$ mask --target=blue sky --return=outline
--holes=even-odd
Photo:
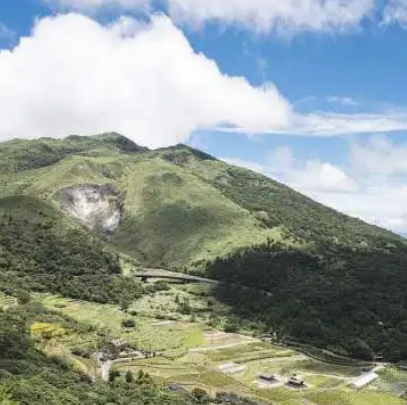
[[[185,142],[233,163],[251,168],[285,183],[330,206],[403,234],[407,234],[407,96],[405,76],[407,69],[407,0],[349,0],[288,0],[284,2],[272,0],[0,0],[0,140],[7,140],[15,137],[64,136],[72,133],[85,134],[116,130],[145,145],[156,147]]]

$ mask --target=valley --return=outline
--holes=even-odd
[[[142,373],[146,374],[156,382],[177,391],[191,392],[198,387],[214,398],[222,393],[237,394],[257,402],[279,405],[397,405],[406,403],[401,397],[407,390],[407,373],[390,365],[377,366],[373,363],[350,361],[348,365],[322,362],[291,348],[263,341],[246,330],[227,332],[226,315],[228,308],[214,300],[208,306],[209,288],[206,284],[164,284],[158,281],[162,289],[146,295],[124,308],[116,305],[92,303],[45,294],[34,294],[33,302],[41,303],[46,309],[60,313],[73,319],[92,332],[61,331],[59,324],[49,324],[48,328],[35,322],[31,327],[32,333],[37,333],[37,345],[49,355],[58,355],[88,375],[94,380],[108,380],[114,372],[117,379],[124,379],[129,371],[136,377]],[[120,342],[122,353],[116,352],[111,359],[101,362],[93,356],[108,342]],[[351,382],[370,371],[378,373],[378,379],[356,391],[350,387]],[[287,385],[287,381],[295,374],[301,375],[305,382],[304,386],[298,388]],[[215,326],[210,314],[215,306],[214,312],[220,315]],[[2,305],[17,305],[3,296],[1,300]],[[259,378],[261,374],[274,377],[272,382]],[[134,326],[126,327],[124,320],[134,320]],[[191,303],[189,311],[182,311],[185,302]]]

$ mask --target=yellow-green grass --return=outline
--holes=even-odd
[[[306,393],[304,397],[320,405],[401,405],[405,405],[405,401],[390,394],[382,392],[355,392],[333,391],[323,391],[319,392],[314,392]]]
[[[228,348],[208,351],[206,356],[209,356],[213,362],[221,362],[227,360],[232,360],[236,362],[247,362],[258,359],[277,358],[282,358],[294,356],[298,356],[298,352],[288,349],[281,348],[281,347],[261,342],[243,344],[247,341],[247,337],[236,335],[231,344],[236,343],[244,343]],[[211,343],[215,346],[227,344],[231,341],[223,340]]]
[[[280,229],[265,229],[254,215],[225,197],[219,190],[185,169],[168,162],[153,154],[127,155],[111,152],[108,157],[106,154],[90,156],[70,156],[52,165],[42,168],[0,176],[1,196],[28,194],[52,201],[55,205],[59,205],[56,197],[59,190],[69,186],[81,184],[115,184],[119,191],[126,193],[123,220],[117,232],[112,239],[113,245],[120,251],[147,265],[179,267],[184,267],[198,261],[226,255],[240,248],[262,243],[269,237],[278,240],[282,239]]]
[[[159,158],[150,158],[136,164],[132,173],[120,180],[120,187],[126,190],[127,196],[126,213],[124,221],[114,238],[115,245],[127,253],[135,257],[141,252],[147,257],[151,258],[151,264],[158,265],[166,263],[174,267],[218,256],[224,256],[240,247],[261,243],[269,236],[278,236],[278,231],[262,229],[259,222],[248,212],[225,197],[217,189],[181,168]]]
[[[347,385],[353,376],[357,374],[357,368],[330,365],[315,361],[290,349],[259,342],[244,344],[229,348],[197,353],[193,352],[187,353],[188,348],[207,344],[204,340],[204,334],[200,325],[176,322],[170,325],[160,325],[157,319],[136,317],[137,327],[129,332],[121,326],[121,321],[129,316],[116,306],[95,304],[65,299],[53,296],[42,296],[41,300],[47,308],[61,311],[77,319],[107,330],[114,336],[122,337],[142,348],[165,351],[180,355],[166,358],[159,357],[115,364],[115,368],[123,372],[130,370],[135,373],[142,369],[148,373],[158,382],[177,382],[189,389],[198,386],[206,389],[210,392],[227,391],[269,400],[273,403],[283,405],[293,405],[307,398],[312,404],[325,405],[400,405],[405,402],[391,392],[382,391],[380,385],[368,387],[361,391],[352,391]],[[303,374],[311,388],[302,391],[281,387],[260,390],[257,383],[257,376],[260,371],[278,374],[287,377],[296,372]],[[246,365],[247,369],[244,373],[234,376],[227,376],[218,371],[217,366],[221,363],[231,361],[240,362]],[[390,369],[380,372],[384,381],[404,381],[405,374],[395,369]],[[85,370],[92,369],[92,364],[75,357],[78,366]],[[75,338],[78,342],[84,337],[67,335],[71,340],[70,344],[74,345]],[[243,336],[239,338],[243,341],[248,339]],[[60,342],[65,347],[66,341]],[[267,358],[258,359],[259,355]]]
[[[79,321],[88,323],[100,329],[106,330],[111,336],[123,338],[137,347],[142,350],[149,350],[160,351],[192,346],[201,344],[202,340],[202,331],[198,325],[190,325],[182,323],[177,323],[169,325],[164,325],[150,318],[134,317],[129,315],[116,306],[105,304],[105,305],[87,302],[66,299],[53,296],[45,296],[40,299],[47,308],[60,311]],[[129,318],[136,320],[136,328],[126,328],[122,326],[122,321]]]
[[[296,362],[292,366],[302,372],[306,372],[310,373],[330,375],[344,376],[351,377],[355,377],[361,374],[362,369],[358,367],[346,366],[336,365],[313,360],[309,359],[304,359]]]
[[[8,296],[2,293],[0,293],[0,308],[5,309],[9,308],[17,304],[17,300],[14,297]]]

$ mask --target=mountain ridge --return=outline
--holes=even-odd
[[[98,248],[126,255],[139,265],[159,267],[211,276],[222,283],[212,291],[217,298],[231,306],[231,317],[234,322],[246,323],[263,332],[277,331],[281,339],[293,339],[355,357],[371,358],[379,356],[394,360],[407,359],[407,300],[404,293],[407,282],[407,273],[403,270],[407,259],[407,241],[400,236],[328,208],[273,180],[249,170],[230,165],[184,144],[149,151],[115,132],[89,137],[72,136],[61,140],[14,141],[0,145],[0,173],[1,202],[9,198],[19,199],[30,198],[53,207],[55,221],[49,226],[64,229],[67,222],[102,245]],[[123,196],[121,218],[112,230],[94,229],[63,210],[58,197],[65,189],[84,186],[113,187]],[[27,282],[24,288],[39,288],[36,264],[32,269],[26,264],[23,273],[13,270],[9,274],[23,274]],[[102,298],[81,290],[86,299],[117,300],[113,296],[118,288],[105,290]],[[69,286],[57,277],[58,291],[71,291],[81,288]],[[17,220],[32,221],[28,214],[22,208],[14,213]],[[106,196],[103,208],[109,212],[114,196]],[[67,258],[73,248],[64,240]],[[40,222],[41,234],[46,239],[47,231]],[[12,240],[7,257],[16,249]],[[61,272],[71,272],[64,261]],[[254,291],[270,291],[271,295],[263,295]],[[250,290],[240,290],[238,285],[249,286]],[[92,242],[88,247],[91,258]],[[51,288],[44,284],[40,288]]]

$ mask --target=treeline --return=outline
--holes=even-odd
[[[211,277],[225,282],[213,290],[216,298],[232,306],[239,320],[266,333],[275,332],[279,340],[293,340],[333,351],[341,355],[366,360],[381,358],[392,361],[407,360],[407,296],[405,292],[407,277],[405,266],[407,262],[407,249],[400,249],[392,253],[376,250],[368,251],[336,246],[326,246],[315,253],[293,248],[289,249],[279,244],[270,242],[251,249],[245,249],[225,259],[217,259],[207,265],[207,274]],[[238,285],[252,287],[244,288]]]
[[[0,291],[13,295],[20,290],[57,293],[69,297],[103,303],[112,302],[120,303],[123,299],[132,300],[140,297],[143,290],[141,284],[132,279],[122,278],[118,256],[107,251],[100,241],[81,228],[76,228],[64,222],[65,218],[51,206],[30,197],[20,197],[6,198],[0,202]]]

